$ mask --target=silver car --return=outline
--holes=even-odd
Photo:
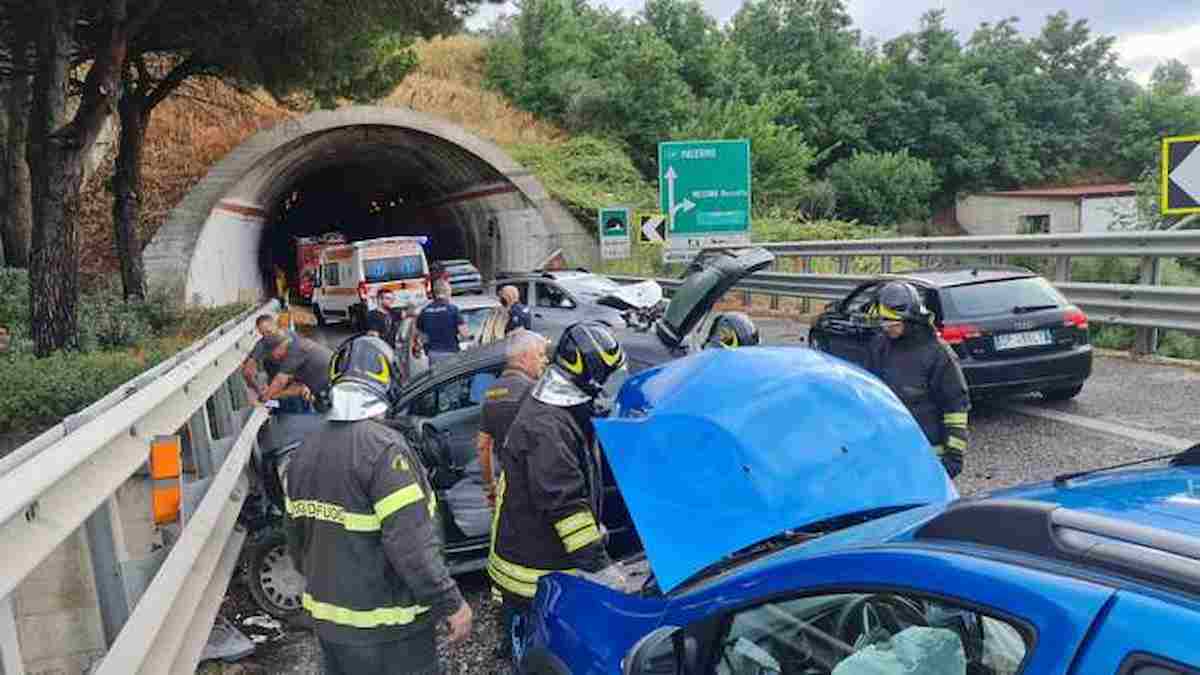
[[[584,271],[555,271],[551,272],[530,273],[497,278],[497,286],[512,285],[518,288],[522,302],[531,309],[533,317],[533,330],[547,334],[561,333],[562,329],[574,323],[587,320],[595,320],[614,328],[625,328],[626,324],[621,311],[613,307],[600,304],[599,300],[619,289],[620,285],[604,276]]]

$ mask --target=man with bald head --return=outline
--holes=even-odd
[[[538,333],[524,329],[517,329],[506,338],[506,366],[502,374],[485,393],[481,414],[481,422],[477,440],[483,485],[488,502],[493,506],[495,502],[495,480],[493,468],[493,451],[502,443],[525,395],[541,375],[547,364],[547,340]]]
[[[532,330],[531,313],[527,306],[521,303],[518,289],[512,285],[504,285],[499,292],[499,301],[508,311],[509,318],[506,328],[506,335],[520,329]]]

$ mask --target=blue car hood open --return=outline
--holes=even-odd
[[[790,529],[799,529],[831,518],[889,507],[948,502],[958,495],[917,424],[894,394],[874,376],[841,360],[811,349],[754,347],[731,350],[709,350],[640,373],[623,384],[612,417],[596,421],[597,432],[661,588],[665,593],[706,567],[742,549]]]

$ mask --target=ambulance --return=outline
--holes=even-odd
[[[396,236],[359,241],[342,245],[329,246],[322,249],[312,297],[313,312],[320,327],[335,322],[347,322],[356,327],[364,327],[367,312],[377,307],[377,294],[384,289],[393,290],[399,304],[419,305],[427,302],[431,294],[430,270],[423,246],[429,238],[421,236]]]

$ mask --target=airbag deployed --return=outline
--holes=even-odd
[[[870,645],[841,661],[831,673],[834,675],[966,675],[966,658],[959,636],[952,630],[946,629],[914,626],[904,630],[882,643]]]

